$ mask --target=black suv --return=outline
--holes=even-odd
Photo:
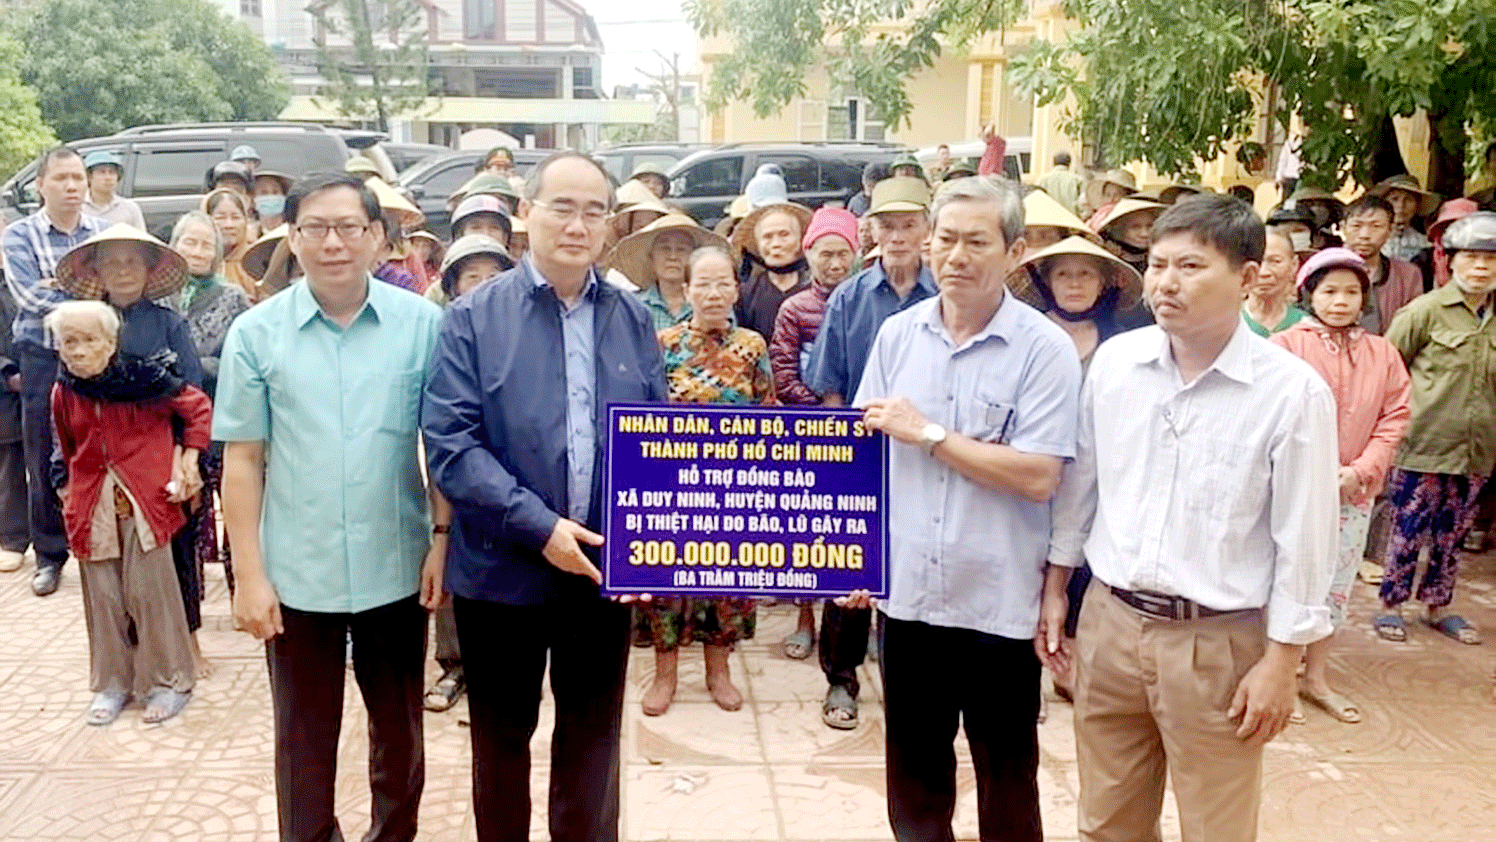
[[[450,213],[447,205],[448,197],[476,174],[476,167],[489,150],[454,151],[425,158],[400,173],[395,186],[406,189],[427,218],[422,227],[441,237],[449,237]],[[555,153],[553,149],[512,149],[516,172],[525,178],[536,164]]]
[[[625,143],[597,149],[592,154],[605,168],[617,183],[621,184],[629,178],[637,166],[647,163],[657,165],[662,171],[667,172],[680,161],[695,152],[710,148],[709,144],[689,143]]]
[[[669,201],[685,210],[705,226],[712,227],[726,216],[728,205],[744,192],[748,182],[762,164],[776,163],[784,172],[789,200],[814,208],[827,204],[843,205],[861,189],[861,173],[865,165],[875,161],[888,163],[907,149],[895,143],[825,142],[771,144],[759,143],[730,144],[695,153],[684,159],[670,171],[671,187]]]
[[[197,207],[204,192],[204,178],[211,166],[228,159],[233,148],[243,143],[253,146],[262,158],[261,167],[299,177],[314,171],[341,171],[346,160],[354,154],[366,154],[385,167],[390,164],[377,145],[384,135],[373,132],[332,129],[314,124],[275,122],[152,125],[137,127],[106,137],[81,140],[69,144],[84,156],[103,149],[119,154],[124,170],[118,188],[119,194],[133,199],[141,206],[149,231],[164,239],[169,236],[171,227],[182,213]],[[6,223],[36,210],[40,202],[35,188],[36,162],[30,163],[0,187],[0,212]]]

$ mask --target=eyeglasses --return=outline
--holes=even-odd
[[[607,209],[599,205],[594,205],[582,208],[571,202],[565,201],[553,203],[539,200],[532,200],[531,204],[545,210],[558,221],[568,224],[579,217],[586,225],[593,227],[601,225],[606,221],[608,214]]]
[[[341,239],[347,240],[361,236],[370,228],[370,223],[343,222],[335,224],[312,222],[313,223],[298,224],[294,229],[306,238],[316,240],[324,239],[330,232],[335,231]]]

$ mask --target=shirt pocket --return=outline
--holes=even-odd
[[[424,372],[421,368],[390,373],[372,375],[366,380],[364,394],[376,410],[377,429],[381,432],[405,435],[414,433],[419,427],[421,402],[424,383]]]
[[[1445,327],[1435,327],[1430,334],[1430,342],[1422,352],[1428,356],[1432,375],[1437,376],[1440,371],[1464,371],[1469,369],[1477,352],[1477,343],[1471,340],[1473,334]]]
[[[971,403],[961,425],[963,433],[976,440],[993,443],[1006,444],[1011,437],[1016,426],[1016,404],[995,398],[978,395]]]
[[[1253,494],[1253,486],[1263,485],[1252,481],[1256,470],[1248,463],[1252,457],[1250,448],[1239,442],[1220,439],[1210,439],[1200,444],[1197,457],[1189,460],[1190,471],[1182,478],[1184,502],[1188,511],[1224,518],[1249,505],[1248,495]]]

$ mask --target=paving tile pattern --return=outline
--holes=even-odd
[[[0,842],[75,840],[254,842],[276,839],[270,708],[262,647],[232,628],[221,571],[211,567],[201,644],[214,666],[181,716],[163,725],[144,726],[134,705],[110,728],[88,728],[81,720],[88,699],[86,641],[76,567],[69,566],[58,594],[42,600],[30,595],[27,571],[0,577]],[[820,724],[821,680],[816,662],[785,659],[779,643],[794,624],[794,607],[762,608],[758,636],[732,655],[733,672],[748,702],[740,713],[721,712],[705,690],[699,649],[684,651],[677,703],[665,717],[644,717],[637,704],[652,675],[652,653],[634,650],[624,731],[623,832],[627,840],[887,840],[880,683],[873,665],[863,667],[863,723],[853,732],[834,731]],[[1410,642],[1398,646],[1377,640],[1369,625],[1376,594],[1358,582],[1350,624],[1343,630],[1333,666],[1343,692],[1364,705],[1365,722],[1346,727],[1316,710],[1268,747],[1260,837],[1265,840],[1463,842],[1496,838],[1496,708],[1490,696],[1496,645],[1462,646],[1410,621]],[[422,840],[474,840],[466,701],[450,712],[426,715],[427,782],[421,816]],[[1040,727],[1040,788],[1048,839],[1075,840],[1078,779],[1069,707],[1051,697],[1049,720]],[[368,826],[366,719],[351,675],[347,678],[337,797],[345,838],[357,839]],[[1479,556],[1466,563],[1457,606],[1496,638],[1496,556]],[[544,798],[551,712],[547,703],[534,744],[532,839],[547,839]],[[974,783],[965,745],[959,747],[957,836],[976,839]],[[1165,837],[1178,840],[1177,822],[1165,810]]]

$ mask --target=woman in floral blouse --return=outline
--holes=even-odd
[[[688,262],[685,291],[692,313],[690,319],[659,332],[672,403],[759,405],[776,403],[765,339],[755,332],[736,326],[731,317],[738,297],[738,286],[729,254],[717,245],[695,249]],[[740,710],[744,699],[730,679],[728,657],[735,642],[753,636],[756,618],[753,600],[745,598],[708,599],[696,598],[668,598],[641,604],[657,654],[654,681],[641,702],[646,715],[662,715],[672,703],[677,686],[678,646],[693,640],[701,642],[705,653],[706,683],[714,701],[726,711]]]

